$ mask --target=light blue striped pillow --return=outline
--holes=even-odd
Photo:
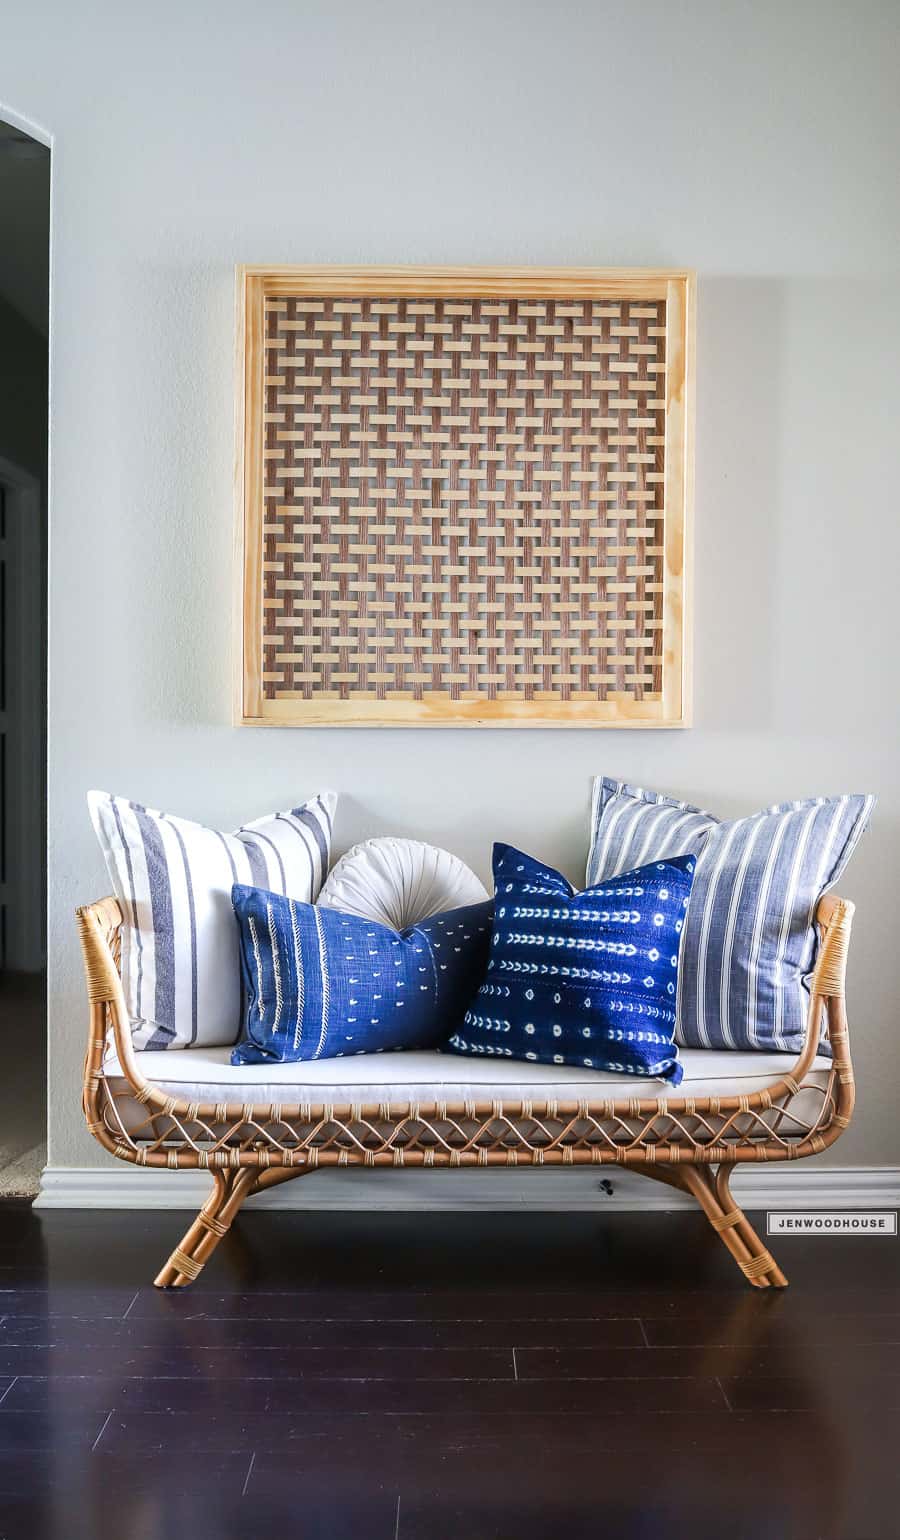
[[[697,862],[680,959],[676,1041],[685,1046],[799,1052],[804,1041],[809,982],[817,946],[813,915],[820,896],[839,879],[870,817],[876,799],[866,794],[780,803],[749,817],[725,822],[689,804],[607,777],[594,781],[591,844],[587,867],[587,884],[595,884],[646,862],[694,853]]]
[[[329,868],[335,793],[324,792],[299,807],[245,824],[232,835],[98,791],[88,793],[89,810],[125,920],[122,931],[122,979],[136,1048],[160,1048],[233,1044],[239,1035],[242,1005],[238,932],[231,904],[232,884],[240,881],[313,903]]]

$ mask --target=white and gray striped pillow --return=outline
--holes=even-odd
[[[314,903],[329,867],[336,794],[326,791],[296,809],[260,818],[229,835],[96,790],[88,794],[89,809],[115,891],[125,915],[122,937],[122,981],[136,1048],[161,1048],[233,1044],[239,1035],[242,1011],[238,932],[231,903],[232,884],[250,884],[306,902]]]
[[[804,1041],[809,979],[815,958],[816,936],[813,919],[819,897],[839,879],[874,808],[874,796],[852,795],[781,803],[744,819],[724,822],[686,803],[613,779],[599,778],[594,781],[591,845],[586,872],[589,886],[650,861],[695,853],[697,861],[680,960],[676,1041],[685,1046],[799,1052]]]

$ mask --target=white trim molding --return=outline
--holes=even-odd
[[[250,1200],[250,1208],[291,1210],[504,1211],[520,1210],[619,1211],[669,1210],[693,1207],[694,1199],[622,1169],[609,1168],[557,1171],[547,1169],[498,1171],[326,1170],[280,1185]],[[900,1167],[804,1167],[771,1164],[764,1168],[738,1170],[732,1185],[738,1202],[748,1210],[793,1209],[900,1208]],[[46,1167],[43,1173],[40,1193],[33,1206],[39,1209],[198,1209],[210,1192],[209,1176],[199,1171],[171,1171],[113,1165],[99,1168]]]
[[[51,131],[38,124],[28,117],[16,111],[8,104],[0,100],[0,120],[12,127],[24,133],[46,147],[52,149],[53,143],[53,135]]]

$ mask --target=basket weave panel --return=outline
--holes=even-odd
[[[267,701],[550,702],[658,702],[662,691],[666,308],[664,300],[415,299],[267,297],[265,300],[265,430],[263,544],[263,695]]]

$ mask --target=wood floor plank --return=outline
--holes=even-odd
[[[0,1351],[15,1347],[109,1348],[112,1343],[123,1353],[139,1348],[253,1350],[334,1349],[414,1351],[424,1349],[511,1351],[514,1346],[554,1347],[577,1346],[643,1346],[645,1339],[639,1320],[619,1317],[565,1321],[535,1319],[439,1320],[266,1320],[253,1316],[245,1318],[131,1316],[126,1319],[19,1315],[0,1320]]]
[[[116,1287],[72,1285],[62,1279],[48,1285],[46,1266],[34,1287],[21,1286],[21,1275],[16,1273],[17,1285],[0,1289],[0,1316],[37,1315],[49,1316],[54,1315],[122,1318],[134,1302],[137,1286]]]
[[[900,1376],[900,1344],[832,1344],[825,1363],[820,1363],[820,1347],[801,1343],[760,1348],[750,1340],[745,1343],[696,1347],[586,1347],[560,1349],[516,1348],[518,1380],[541,1379],[601,1379],[636,1376],[663,1377],[709,1376],[754,1379],[803,1374],[827,1385],[846,1377],[878,1379],[885,1376]]]
[[[109,1412],[116,1407],[172,1414],[181,1412],[195,1420],[221,1413],[224,1397],[220,1383],[199,1377],[132,1377],[116,1373],[95,1376],[23,1375],[16,1379],[3,1404],[9,1411],[51,1409],[55,1416],[77,1417]],[[241,1386],[241,1408],[249,1417],[265,1416],[273,1395],[273,1381],[252,1379]]]
[[[135,1348],[109,1343],[83,1346],[0,1345],[0,1375],[9,1378],[30,1372],[40,1375],[91,1376],[120,1372],[131,1377],[197,1377],[224,1385],[256,1379],[302,1381],[309,1379],[416,1380],[515,1379],[511,1350],[423,1348],[259,1348],[247,1347],[193,1348],[186,1343],[159,1348]]]
[[[313,1416],[375,1414],[397,1416],[454,1414],[477,1415],[484,1408],[496,1417],[532,1414],[583,1415],[600,1411],[681,1411],[722,1410],[724,1401],[716,1379],[621,1380],[608,1387],[597,1381],[427,1380],[310,1379],[300,1382],[289,1379],[252,1379],[241,1382],[241,1407],[249,1416]],[[183,1410],[196,1419],[218,1411],[228,1390],[224,1383],[201,1377],[157,1378],[108,1375],[96,1377],[18,1377],[4,1404],[8,1409],[53,1407],[71,1413],[123,1408],[168,1414]]]
[[[319,1290],[304,1289],[232,1293],[193,1288],[183,1294],[141,1288],[127,1318],[206,1319],[239,1320],[261,1316],[268,1320],[339,1321],[436,1321],[525,1319],[541,1323],[692,1315],[707,1320],[712,1316],[729,1317],[735,1308],[735,1296],[702,1290],[679,1293],[604,1288],[547,1292],[530,1288],[527,1277],[518,1288],[470,1289],[349,1290],[338,1287]]]
[[[753,1445],[747,1468],[755,1461],[779,1464],[779,1451],[792,1450],[799,1457],[815,1459],[823,1447],[824,1421],[818,1412],[725,1413],[723,1401],[713,1410],[696,1410],[686,1422],[674,1411],[586,1410],[563,1429],[554,1410],[518,1411],[518,1396],[502,1420],[491,1411],[449,1409],[424,1413],[400,1412],[386,1418],[378,1412],[343,1411],[320,1414],[313,1420],[281,1403],[262,1428],[258,1415],[239,1411],[209,1411],[200,1424],[193,1414],[175,1410],[154,1412],[116,1408],[96,1452],[121,1452],[132,1447],[145,1453],[175,1450],[186,1459],[191,1449],[238,1454],[257,1448],[259,1457],[290,1451],[290,1466],[296,1473],[321,1474],[338,1483],[349,1469],[379,1478],[387,1471],[397,1482],[412,1475],[430,1479],[450,1462],[461,1468],[492,1470],[551,1457],[556,1469],[568,1469],[603,1452],[645,1453],[653,1441],[674,1453],[688,1453],[702,1447],[707,1458],[733,1452],[747,1440]]]
[[[28,1411],[0,1406],[0,1451],[7,1452],[45,1450],[51,1452],[72,1447],[89,1452],[103,1427],[104,1417],[96,1412],[82,1420],[74,1421],[68,1418],[60,1418],[49,1415],[46,1408]]]
[[[722,1378],[720,1383],[732,1409],[741,1411],[794,1410],[814,1409],[824,1405],[843,1405],[848,1416],[895,1417],[900,1410],[900,1377],[844,1373],[836,1382],[818,1379],[814,1374],[798,1376],[748,1376],[738,1379]]]
[[[803,1344],[831,1351],[837,1346],[848,1347],[900,1343],[900,1312],[878,1314],[869,1310],[820,1313],[813,1311],[807,1316],[756,1313],[735,1311],[732,1315],[713,1315],[712,1319],[688,1315],[674,1315],[661,1319],[646,1317],[641,1323],[648,1345],[696,1348],[714,1345],[738,1344],[751,1341],[760,1346],[791,1348]]]

